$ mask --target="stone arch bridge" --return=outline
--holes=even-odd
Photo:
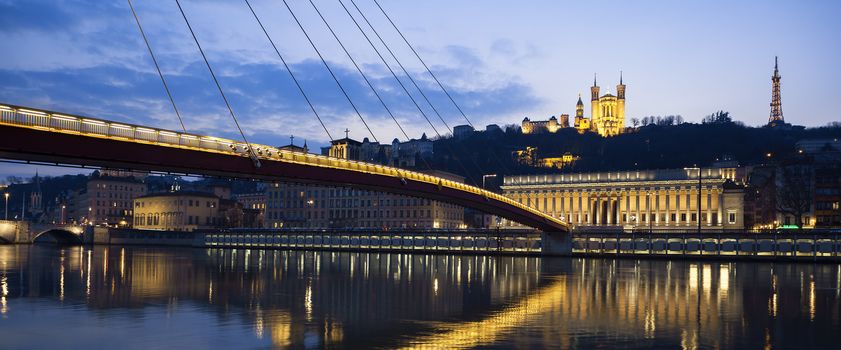
[[[84,240],[86,227],[78,225],[68,224],[34,223],[23,221],[0,220],[0,244],[21,243],[41,243],[64,244],[81,244]]]

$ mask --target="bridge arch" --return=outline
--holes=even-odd
[[[83,243],[80,235],[69,230],[58,228],[53,228],[39,233],[32,238],[32,243],[36,243],[62,245],[78,245]]]
[[[271,146],[242,144],[238,141],[119,123],[14,106],[0,106],[4,111],[0,123],[0,157],[10,159],[147,171],[154,171],[257,180],[271,182],[282,181],[344,186],[405,195],[453,204],[491,214],[546,232],[568,232],[570,228],[564,221],[498,194],[459,182],[409,170],[382,165],[283,150]],[[249,156],[259,158],[261,166],[257,167]],[[247,146],[256,149],[256,153],[246,151]]]

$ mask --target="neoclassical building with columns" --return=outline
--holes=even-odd
[[[580,229],[588,227],[621,227],[626,229],[683,230],[697,230],[699,218],[702,230],[735,230],[744,228],[744,191],[741,185],[744,173],[742,168],[701,168],[700,184],[698,168],[645,170],[587,173],[506,176],[501,187],[505,196],[567,222],[574,228]],[[503,221],[504,226],[517,226],[516,223]],[[700,216],[699,211],[699,186],[700,190]]]

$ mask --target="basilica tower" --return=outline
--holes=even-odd
[[[596,125],[600,119],[601,115],[601,111],[599,97],[600,88],[597,84],[597,76],[598,75],[594,74],[594,83],[591,89],[591,118],[590,122],[594,132],[596,129]]]
[[[576,104],[576,110],[574,120],[574,126],[578,132],[583,134],[584,132],[589,131],[591,127],[590,122],[591,121],[584,116],[584,105],[581,98],[581,95],[579,94],[577,103]]]
[[[624,84],[622,71],[620,71],[620,83],[616,86],[617,92],[616,117],[614,128],[613,135],[619,134],[624,130],[625,126],[625,95],[626,87]]]
[[[594,85],[591,89],[591,108],[590,130],[604,137],[614,136],[624,132],[625,118],[625,95],[626,89],[620,72],[620,83],[616,86],[617,90],[617,95],[615,96],[609,93],[599,97],[600,88],[594,79]]]

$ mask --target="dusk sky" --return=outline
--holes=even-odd
[[[774,56],[779,56],[782,79],[782,103],[786,122],[815,127],[839,120],[838,108],[823,105],[836,102],[841,76],[840,2],[836,1],[610,1],[588,2],[531,1],[379,1],[385,8],[477,126],[519,123],[525,115],[536,120],[565,113],[573,114],[579,92],[585,101],[585,115],[589,115],[588,91],[596,72],[603,92],[614,92],[622,70],[627,88],[627,118],[677,114],[694,123],[718,109],[749,125],[763,125],[768,119]],[[130,11],[126,1],[0,0],[0,102],[172,129],[180,128]],[[251,142],[276,145],[288,144],[291,133],[315,148],[328,140],[242,0],[208,1],[185,0],[181,2]],[[174,1],[135,0],[135,6],[190,132],[237,138],[239,137]],[[252,0],[252,4],[335,137],[343,136],[347,127],[353,139],[370,138],[280,0]],[[390,75],[336,0],[316,0],[317,5],[413,137],[436,136]],[[288,1],[371,125],[379,142],[402,136],[306,0]],[[371,0],[355,0],[433,101],[451,127],[465,122],[448,102]],[[5,165],[1,174],[23,175],[32,169]],[[447,130],[427,107],[427,111],[441,134]]]

